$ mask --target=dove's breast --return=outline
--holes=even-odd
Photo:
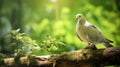
[[[82,40],[86,42],[91,42],[87,35],[85,31],[85,26],[83,26],[79,25],[79,22],[76,26],[76,31],[78,35],[81,39]]]
[[[92,43],[96,44],[100,42],[105,39],[101,32],[96,28],[92,26],[90,26],[92,25],[86,22],[86,24],[82,25],[79,24],[79,21],[76,26],[76,30],[77,34],[80,38],[81,40],[87,42],[88,43]]]

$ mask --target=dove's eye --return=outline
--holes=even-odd
[[[81,16],[82,15],[79,15],[79,19]]]

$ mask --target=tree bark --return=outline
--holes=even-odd
[[[89,49],[81,49],[76,51],[66,52],[60,54],[56,54],[47,56],[39,56],[31,55],[24,57],[20,57],[17,59],[11,58],[7,58],[0,62],[2,62],[2,63],[0,67],[101,67],[115,65],[120,66],[120,47],[109,47],[111,48],[99,49],[95,50]]]

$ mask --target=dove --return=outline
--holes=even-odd
[[[76,33],[78,38],[83,42],[87,42],[88,44],[89,45],[85,48],[96,49],[98,49],[94,46],[97,44],[100,44],[101,43],[105,45],[107,47],[114,47],[109,43],[113,43],[114,42],[106,38],[100,30],[99,28],[98,28],[94,25],[88,22],[85,17],[81,14],[77,14],[75,19],[76,19],[77,22],[76,27]]]

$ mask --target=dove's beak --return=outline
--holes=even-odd
[[[78,19],[79,18],[75,18],[75,23]]]

